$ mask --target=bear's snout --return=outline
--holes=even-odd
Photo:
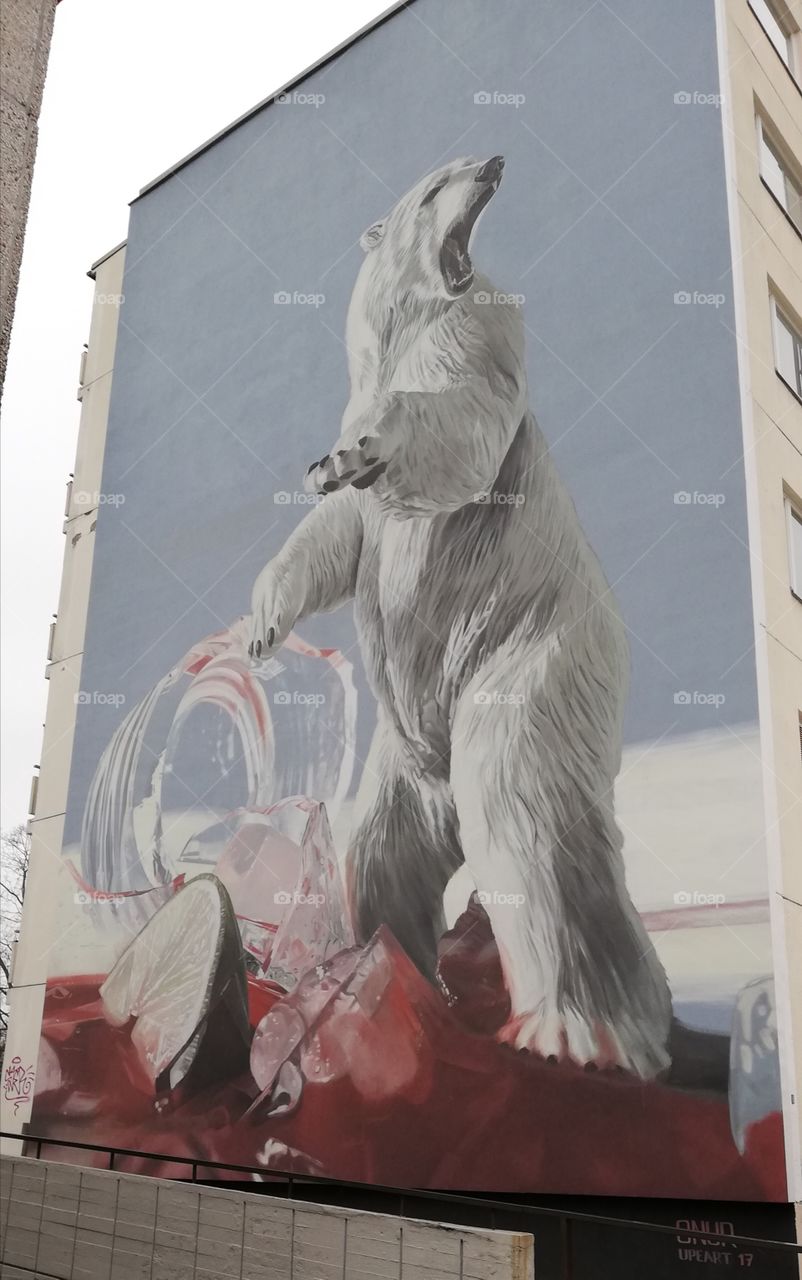
[[[501,178],[504,167],[504,157],[500,155],[496,155],[485,162],[474,177],[474,182],[498,182]]]

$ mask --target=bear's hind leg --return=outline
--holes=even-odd
[[[649,1079],[667,1068],[671,1003],[665,974],[629,897],[625,884],[620,836],[610,806],[614,767],[609,767],[609,743],[594,743],[585,723],[573,723],[564,706],[550,705],[543,679],[521,692],[522,663],[511,668],[515,684],[495,684],[506,675],[497,667],[484,687],[480,679],[467,689],[457,710],[453,731],[451,775],[462,849],[495,934],[513,1012],[501,1038],[546,1057],[600,1067],[620,1066]]]
[[[357,800],[358,818],[348,846],[347,879],[354,925],[358,941],[365,943],[381,924],[386,924],[407,954],[426,977],[434,981],[437,959],[437,942],[446,928],[442,899],[448,881],[463,861],[457,837],[448,780],[418,776],[402,762],[392,743],[391,732],[379,726],[371,749]]]

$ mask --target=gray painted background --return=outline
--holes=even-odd
[[[712,102],[675,102],[676,94],[718,94],[713,0],[418,0],[299,86],[325,102],[271,104],[133,205],[103,487],[126,501],[100,509],[82,689],[125,694],[127,707],[80,706],[66,840],[77,839],[85,792],[101,751],[119,719],[192,643],[248,609],[252,579],[308,508],[275,503],[275,492],[299,490],[306,465],[331,447],[348,394],[343,336],[347,304],[360,261],[359,234],[423,174],[454,155],[506,155],[506,176],[474,240],[474,260],[502,291],[524,293],[531,402],[630,627],[633,674],[626,730],[628,743],[756,719],[756,691],[752,639],[741,441],[720,112]],[[301,625],[307,639],[348,649],[355,642],[350,609]],[[676,707],[673,694],[680,689],[725,694],[724,706]],[[360,756],[364,755],[374,716],[360,670]],[[322,306],[275,304],[277,290],[325,294]],[[675,505],[676,491],[722,494],[724,505]],[[723,305],[676,305],[677,291],[727,295]],[[475,103],[480,93],[525,96],[524,102]]]

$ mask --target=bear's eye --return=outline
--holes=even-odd
[[[421,208],[431,202],[436,196],[447,184],[448,179],[443,179],[428,191],[428,192],[423,198],[420,205]]]

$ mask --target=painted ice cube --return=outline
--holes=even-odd
[[[748,983],[739,993],[734,1011],[733,1030],[730,1047],[730,1117],[733,1135],[741,1155],[745,1151],[749,1126],[781,1108],[781,1096],[776,1009],[773,978],[761,978]]]

